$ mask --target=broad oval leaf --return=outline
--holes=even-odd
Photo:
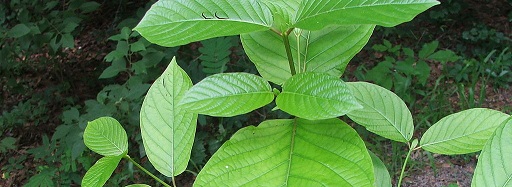
[[[434,6],[440,3],[435,0],[358,0],[344,1],[322,0],[304,0],[302,5],[298,11],[294,27],[311,30],[318,30],[331,25],[342,25],[365,24],[378,25],[390,27],[412,20],[415,16],[433,6]]]
[[[451,155],[456,154],[463,154],[480,151],[486,142],[498,126],[510,116],[506,114],[495,110],[483,108],[476,108],[472,109],[466,110],[444,117],[428,129],[424,134],[421,140],[420,146],[426,150],[434,153]]]
[[[297,29],[289,35],[290,45],[295,65],[296,72],[318,72],[327,73],[336,76],[341,76],[347,64],[364,46],[373,32],[374,25],[349,25],[343,26],[330,27],[317,31],[310,31]],[[241,40],[245,51],[250,59],[256,66],[260,74],[266,79],[279,85],[283,83],[291,77],[290,69],[282,37],[271,31],[264,31],[262,32],[255,32],[241,35]]]
[[[493,186],[508,187],[512,186],[512,118],[507,119],[496,130],[485,145],[478,159],[477,165],[473,177],[471,187],[486,187]]]
[[[371,157],[374,168],[375,180],[374,186],[377,187],[392,187],[390,174],[382,160],[373,153],[374,152],[368,151]]]
[[[364,187],[373,186],[374,178],[372,162],[364,143],[357,133],[350,126],[338,119],[332,119],[317,121],[312,121],[301,119],[272,120],[263,122],[257,127],[248,127],[241,129],[215,153],[198,175],[194,185],[199,186],[351,186]]]
[[[169,47],[187,44],[191,42],[203,40],[216,37],[234,35],[269,29],[272,24],[272,15],[266,6],[255,0],[236,1],[226,0],[199,0],[195,1],[185,0],[159,0],[150,8],[141,21],[134,29],[137,31],[149,41],[156,44]]]
[[[290,114],[306,119],[312,120],[333,118],[344,115],[353,110],[361,108],[361,105],[356,100],[347,86],[342,80],[324,73],[317,73],[309,72],[298,74],[292,77],[282,85],[283,91],[277,96],[276,103],[278,108]]]
[[[274,96],[270,84],[261,77],[247,73],[222,73],[207,77],[195,85],[187,92],[182,100],[181,99],[180,105],[186,109],[193,112],[214,116],[229,117],[247,113],[272,102]]]
[[[83,136],[85,145],[91,150],[101,155],[106,156],[114,156],[125,155],[128,150],[128,140],[126,132],[119,122],[115,119],[111,117],[102,117],[88,123]]]
[[[363,107],[362,109],[354,110],[348,113],[347,116],[355,122],[365,127],[369,131],[394,141],[405,142],[409,141],[412,137],[414,128],[412,116],[405,103],[394,93],[384,88],[377,85],[365,82],[350,82],[346,84],[351,90],[354,96]]]
[[[81,186],[86,187],[96,187],[103,186],[110,177],[118,165],[121,159],[124,155],[120,155],[122,156],[107,156],[100,159],[87,171],[82,180],[82,182]]]
[[[176,104],[183,98],[186,91],[192,86],[192,82],[184,70],[177,65],[174,57],[171,62],[163,73],[153,84],[150,88],[143,102],[140,115],[141,134],[146,154],[149,160],[156,169],[161,173],[169,177],[178,175],[186,169],[190,157],[196,129],[197,114],[185,110]]]

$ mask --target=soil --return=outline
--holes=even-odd
[[[89,22],[87,26],[75,40],[76,48],[65,50],[66,56],[57,57],[60,63],[41,69],[35,69],[20,76],[17,80],[34,91],[29,94],[23,93],[11,93],[0,88],[3,92],[0,96],[4,102],[0,109],[4,111],[8,111],[19,102],[24,101],[32,94],[43,92],[48,88],[58,86],[63,78],[73,80],[67,92],[60,92],[52,93],[55,98],[49,105],[49,111],[50,118],[48,124],[34,128],[30,124],[26,124],[24,128],[15,130],[7,133],[27,137],[20,141],[20,150],[16,150],[14,157],[26,154],[27,149],[39,146],[43,134],[52,134],[54,129],[59,123],[65,97],[74,97],[78,103],[95,97],[104,84],[96,80],[101,72],[108,64],[103,61],[104,56],[116,46],[106,40],[109,36],[105,30],[112,30],[110,19],[100,18]],[[470,186],[471,178],[476,165],[477,155],[464,157],[456,157],[433,155],[434,159],[431,164],[425,151],[415,151],[411,159],[411,163],[430,163],[416,166],[408,170],[407,175],[403,180],[403,186],[417,187],[426,186],[430,187],[447,186],[454,183],[461,187]],[[502,0],[491,0],[484,5],[478,0],[461,0],[461,3],[467,3],[466,9],[461,10],[461,15],[474,16],[490,27],[502,32],[507,36],[512,36],[512,28],[507,16],[512,9],[509,3]],[[503,87],[498,89],[488,85],[478,85],[477,89],[486,89],[486,99],[483,107],[486,107],[511,113],[512,107],[512,89]],[[441,32],[439,26],[432,23],[423,26],[430,29],[429,34],[433,33],[433,38],[442,41],[441,45],[447,47],[454,47],[454,44],[450,44],[443,41],[456,43],[462,31],[471,29],[474,25],[467,25],[462,22],[456,22],[450,21],[445,26],[449,28],[449,32]],[[25,176],[26,172],[21,171],[12,174],[10,178],[0,180],[0,186],[19,186],[31,176]],[[177,179],[181,186],[191,186],[194,176],[187,174]],[[435,80],[440,74],[441,67],[438,63],[431,64],[432,72],[431,79]],[[455,109],[459,108],[459,96],[455,94],[448,100]],[[34,170],[38,163],[31,163],[28,159],[24,166],[30,170]],[[421,38],[415,41],[406,41],[398,39],[397,43],[420,43]],[[364,59],[371,55],[363,51],[357,58]],[[347,69],[355,69],[357,65],[351,65]],[[106,10],[98,16],[107,14],[110,10]],[[421,37],[422,33],[418,31],[417,35]],[[454,82],[443,82],[448,85]],[[6,163],[0,163],[0,168]],[[0,83],[4,83],[1,78]]]

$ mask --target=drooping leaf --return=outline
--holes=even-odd
[[[88,123],[83,136],[85,145],[90,149],[95,152],[101,155],[106,156],[114,156],[125,155],[128,150],[128,140],[126,132],[119,122],[115,119],[111,117],[102,117]]]
[[[405,103],[394,93],[384,88],[377,85],[365,82],[350,82],[346,84],[351,90],[354,96],[363,107],[362,109],[354,110],[348,113],[347,116],[355,122],[365,127],[369,131],[394,141],[405,142],[409,141],[412,137],[414,128],[412,116]]]
[[[428,129],[424,134],[419,145],[426,150],[435,153],[451,155],[454,154],[464,154],[479,151],[482,149],[486,142],[499,125],[509,117],[509,115],[495,110],[482,108],[476,108],[472,109],[466,110],[444,117]]]
[[[292,54],[294,59],[296,72],[321,72],[328,73],[334,76],[341,76],[346,66],[353,56],[358,53],[367,42],[373,31],[374,25],[351,25],[349,26],[343,26],[331,27],[316,31],[310,31],[297,29],[292,32],[289,37]],[[271,31],[265,31],[246,34],[241,35],[241,40],[245,51],[252,62],[254,62],[260,74],[266,79],[277,84],[281,84],[291,77],[290,69],[282,37]]]
[[[229,117],[247,113],[263,106],[271,102],[274,97],[270,84],[261,77],[247,73],[223,73],[210,76],[204,79],[195,85],[187,92],[182,100],[181,99],[180,105],[186,109],[197,113],[215,116]]]
[[[312,120],[333,118],[344,115],[353,110],[360,108],[361,106],[356,100],[347,86],[342,80],[324,73],[319,73],[308,72],[295,75],[283,84],[281,93],[277,96],[276,101],[277,106],[282,110],[290,114],[306,119]]]
[[[174,57],[164,73],[152,84],[143,102],[140,115],[141,134],[146,154],[149,160],[156,169],[161,173],[167,176],[175,176],[183,172],[186,168],[190,157],[196,129],[197,114],[188,111],[178,106],[178,102],[183,98],[186,91],[192,86],[192,82],[184,70],[177,65]]]
[[[331,25],[343,25],[364,24],[379,25],[389,27],[412,20],[415,16],[433,6],[434,6],[440,3],[435,0],[360,0],[344,1],[322,0],[304,0],[302,5],[298,11],[294,27],[311,30],[318,30]]]
[[[86,187],[96,187],[103,186],[110,177],[118,165],[123,155],[119,156],[107,156],[100,159],[87,171],[83,179],[82,178],[82,182],[81,186]]]
[[[508,187],[512,186],[512,118],[507,119],[499,126],[485,145],[478,159],[477,165],[473,177],[471,187],[484,187],[493,186]]]
[[[374,186],[377,187],[392,187],[391,178],[389,173],[385,165],[380,158],[377,157],[373,152],[369,151],[368,151],[371,157],[374,168],[375,180]]]
[[[172,1],[166,0],[160,0],[153,5],[140,22],[134,29],[149,41],[156,44],[169,47],[186,44],[194,41],[198,41],[216,37],[233,35],[269,29],[272,24],[272,17],[270,12],[266,6],[255,0],[238,1],[224,0],[199,0],[195,1],[185,0],[176,0]]]
[[[370,157],[361,138],[351,127],[338,119],[331,119],[319,121],[310,121],[302,119],[295,119],[291,120],[277,120],[265,121],[257,127],[247,127],[240,130],[215,153],[198,175],[195,182],[195,186],[356,186],[360,187],[373,186],[374,176]]]

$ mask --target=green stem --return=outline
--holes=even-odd
[[[404,162],[403,166],[402,167],[399,179],[397,186],[398,187],[400,187],[402,182],[403,176],[404,175],[406,166],[410,157],[410,155],[414,149],[412,146],[408,148],[410,149],[409,150]]]
[[[289,29],[289,30],[283,33],[282,32],[283,43],[284,43],[287,56],[289,64],[290,70],[292,76],[296,74],[295,66],[293,60],[290,44],[289,39],[288,37],[292,30],[294,29]]]
[[[151,173],[136,162],[128,155],[125,155],[124,158],[129,160],[131,162],[141,170],[147,174],[160,183],[164,186],[168,187],[172,187],[166,183]],[[177,186],[175,184],[174,177],[172,181],[173,182],[173,186]]]

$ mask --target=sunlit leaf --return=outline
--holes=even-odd
[[[347,26],[342,26],[330,27],[316,31],[310,31],[297,29],[292,32],[289,37],[292,54],[295,64],[296,72],[317,72],[328,73],[334,76],[341,76],[347,64],[362,48],[366,44],[374,29],[374,25],[351,25]],[[245,34],[241,35],[241,40],[245,51],[250,59],[256,66],[260,74],[266,79],[277,84],[281,84],[291,77],[289,64],[283,43],[282,37],[271,31],[264,31]]]
[[[500,125],[485,145],[478,159],[478,162],[473,177],[471,187],[487,187],[491,186],[510,187],[512,186],[512,117],[500,124]]]
[[[392,187],[391,178],[389,173],[385,165],[381,159],[376,156],[373,152],[369,151],[369,153],[371,157],[374,168],[375,179],[375,183],[374,186],[377,187]]]
[[[347,116],[357,123],[365,127],[369,131],[389,139],[401,142],[408,142],[412,137],[414,128],[412,116],[405,103],[394,93],[386,89],[374,84],[363,82],[350,82],[346,84],[351,90],[354,96],[363,107],[362,109],[354,110],[348,113]]]
[[[311,120],[332,118],[344,115],[349,112],[355,109],[361,108],[361,106],[355,99],[350,90],[342,80],[327,74],[308,72],[306,73],[301,73],[294,76],[284,83],[282,92],[277,96],[276,101],[277,106],[282,110],[292,115]]]
[[[186,0],[176,0],[172,1],[166,0],[160,0],[151,7],[140,22],[134,29],[149,41],[164,46],[176,46],[216,37],[234,35],[256,31],[267,30],[272,24],[272,17],[270,12],[266,6],[262,5],[259,1],[253,0],[236,1],[228,0],[198,0],[194,1]]]
[[[364,143],[357,133],[349,126],[338,119],[333,119],[318,121],[310,121],[302,119],[294,119],[292,120],[277,120],[265,121],[257,127],[247,127],[240,130],[215,153],[198,175],[194,185],[199,186],[354,186],[361,187],[374,185],[374,178],[372,162]]]
[[[426,150],[435,153],[452,155],[450,154],[463,154],[480,151],[486,142],[498,126],[510,116],[497,110],[481,108],[476,108],[472,109],[466,110],[444,117],[428,129],[424,134],[419,145]]]
[[[142,105],[140,116],[142,138],[146,154],[149,160],[158,171],[167,176],[175,176],[183,172],[187,167],[191,152],[196,128],[197,114],[185,110],[176,104],[183,98],[186,91],[192,86],[192,82],[184,70],[178,66],[174,58],[162,75],[153,83],[146,96]]]
[[[181,99],[180,105],[190,111],[206,115],[228,117],[247,113],[263,106],[271,102],[274,97],[270,84],[261,77],[247,73],[222,73],[210,76],[204,79],[195,85],[187,92],[182,100]]]
[[[317,30],[332,25],[343,25],[364,24],[379,25],[389,27],[412,20],[415,16],[433,6],[439,4],[439,2],[435,0],[356,0],[346,1],[324,0],[304,0],[296,18],[295,27],[312,30]]]
[[[119,122],[115,119],[110,117],[102,117],[88,123],[83,136],[85,145],[90,149],[95,152],[104,156],[114,156],[125,155],[128,150],[128,140],[126,132]]]
[[[82,178],[82,182],[81,186],[84,187],[98,187],[103,186],[110,177],[118,165],[123,155],[119,156],[110,156],[104,157],[98,160],[86,173],[83,179]]]

